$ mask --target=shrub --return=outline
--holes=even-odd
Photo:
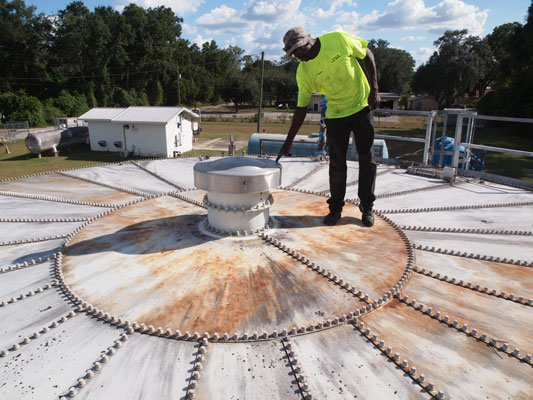
[[[16,92],[7,92],[0,95],[0,112],[3,116],[4,121],[28,121],[30,126],[42,126],[46,125],[46,119],[43,104],[35,97],[27,95],[24,91],[20,90]]]

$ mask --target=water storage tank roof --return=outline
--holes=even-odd
[[[271,160],[248,158],[245,163],[228,157],[202,164],[198,158],[146,160],[50,173],[0,182],[0,399],[186,399],[394,399],[530,398],[533,391],[532,371],[533,277],[533,194],[530,189],[457,176],[453,185],[433,175],[412,175],[407,170],[384,164],[377,165],[375,226],[364,228],[357,205],[358,163],[348,161],[347,203],[337,226],[324,226],[322,218],[328,211],[328,162],[301,157],[282,158],[284,187],[278,188],[280,167]],[[196,168],[202,179],[229,179],[241,167],[254,179],[272,186],[269,228],[247,236],[222,236],[206,228],[205,190],[194,188]]]
[[[224,193],[250,193],[268,191],[281,185],[281,164],[269,159],[259,158],[237,157],[229,157],[211,161],[206,161],[199,163],[194,166],[194,178],[195,186],[203,190]]]

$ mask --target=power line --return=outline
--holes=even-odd
[[[135,75],[159,72],[169,71],[173,72],[175,68],[170,66],[164,68],[149,70],[130,72],[115,73],[111,74],[101,75],[92,75],[70,76],[62,77],[62,79],[89,79],[104,78],[116,76]],[[0,81],[18,81],[33,80],[37,81],[46,82],[42,78],[34,77],[14,77],[12,78],[0,78]],[[220,63],[217,60],[212,62],[199,63],[189,64],[188,66],[192,65],[197,66],[206,66]],[[261,55],[261,53],[255,53],[247,56],[255,56]]]

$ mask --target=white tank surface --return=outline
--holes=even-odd
[[[25,140],[25,143],[29,151],[33,153],[41,153],[48,150],[57,151],[57,148],[68,145],[88,143],[89,138],[88,127],[70,127],[72,128],[33,133],[28,134]]]
[[[375,226],[363,227],[357,199],[358,162],[348,161],[347,203],[337,226],[325,226],[321,220],[328,211],[328,160],[304,157],[281,158],[281,162],[255,157],[201,159],[197,157],[126,162],[0,181],[0,399],[237,399],[255,400],[330,399],[530,399],[532,391],[533,343],[533,194],[530,186],[516,182],[512,185],[456,174],[450,180],[442,173],[379,163],[376,183]],[[206,229],[207,222],[220,228]]]

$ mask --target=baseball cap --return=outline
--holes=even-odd
[[[288,30],[284,36],[283,41],[285,45],[283,49],[286,53],[287,56],[290,56],[298,48],[303,46],[307,44],[311,41],[312,37],[309,33],[305,32],[304,28],[300,26],[292,28]]]

